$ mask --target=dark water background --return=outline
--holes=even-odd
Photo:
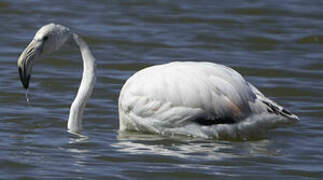
[[[206,1],[180,0],[84,0],[80,1],[44,0],[8,1],[0,1],[0,174],[0,179],[17,178],[68,178],[91,179],[95,178],[134,179],[209,179],[222,178],[257,179],[265,177],[269,179],[277,178],[286,179],[321,178],[323,174],[323,81],[323,1],[279,0]],[[267,137],[252,141],[237,141],[209,140],[130,133],[126,134],[118,134],[117,100],[120,89],[127,78],[137,71],[147,66],[169,62],[175,60],[208,61],[220,63],[233,67],[241,73],[264,93],[299,116],[301,121],[294,125],[269,131]],[[34,67],[29,94],[31,102],[29,106],[25,99],[25,92],[18,78],[16,60],[40,26],[51,22],[64,24],[80,34],[89,44],[98,61],[98,79],[95,91],[86,109],[84,120],[84,133],[89,139],[78,138],[66,132],[66,123],[70,106],[80,81],[82,69],[80,53],[76,50],[67,48],[41,61]]]

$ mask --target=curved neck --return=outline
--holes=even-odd
[[[95,59],[92,54],[88,46],[84,40],[80,38],[77,34],[73,34],[73,39],[78,47],[80,49],[83,61],[83,74],[81,83],[76,96],[71,106],[70,111],[68,122],[68,127],[69,131],[74,132],[78,132],[82,130],[82,122],[83,112],[86,104],[92,93],[96,80],[96,68]]]

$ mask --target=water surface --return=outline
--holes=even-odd
[[[289,178],[319,178],[323,176],[323,145],[322,141],[323,131],[322,113],[323,105],[323,41],[322,0],[305,1],[251,0],[218,2],[212,1],[172,0],[122,1],[89,0],[68,2],[62,0],[54,1],[29,0],[25,1],[4,1],[0,2],[0,58],[0,178],[68,178],[161,179],[259,178],[263,177],[284,179]],[[122,86],[133,73],[145,67],[175,61],[207,61],[225,64],[237,70],[264,93],[299,116],[301,120],[297,124],[269,131],[266,136],[256,140],[242,141],[210,140],[182,137],[164,137],[156,135],[132,133],[118,133],[117,99]],[[16,60],[40,26],[51,22],[64,24],[80,34],[89,44],[98,62],[98,79],[95,91],[86,109],[84,117],[84,135],[90,138],[80,138],[66,132],[66,123],[70,106],[79,85],[82,71],[81,57],[77,49],[66,48],[43,60],[34,67],[29,92],[30,104],[26,102],[24,89],[19,81]]]

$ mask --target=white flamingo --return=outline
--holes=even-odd
[[[120,92],[119,101],[119,115],[120,131],[131,130],[164,134],[179,134],[204,137],[237,137],[249,132],[258,132],[285,123],[297,121],[298,117],[266,97],[257,89],[243,78],[239,73],[228,67],[219,64],[204,62],[173,62],[167,64],[154,66],[141,70],[128,79]],[[81,51],[83,62],[83,77],[75,99],[72,103],[67,126],[70,132],[78,132],[82,130],[82,118],[84,109],[95,85],[96,77],[96,69],[95,60],[87,44],[75,33],[68,28],[61,25],[51,23],[42,27],[35,35],[33,39],[18,59],[18,67],[21,80],[25,88],[28,88],[33,64],[45,54],[52,53],[67,43],[76,45]]]

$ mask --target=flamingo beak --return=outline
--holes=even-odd
[[[29,81],[31,76],[32,68],[33,65],[36,60],[39,59],[42,49],[42,43],[36,40],[32,40],[30,43],[22,53],[19,58],[17,63],[18,67],[18,71],[19,73],[20,79],[25,89],[28,89],[29,85]]]

